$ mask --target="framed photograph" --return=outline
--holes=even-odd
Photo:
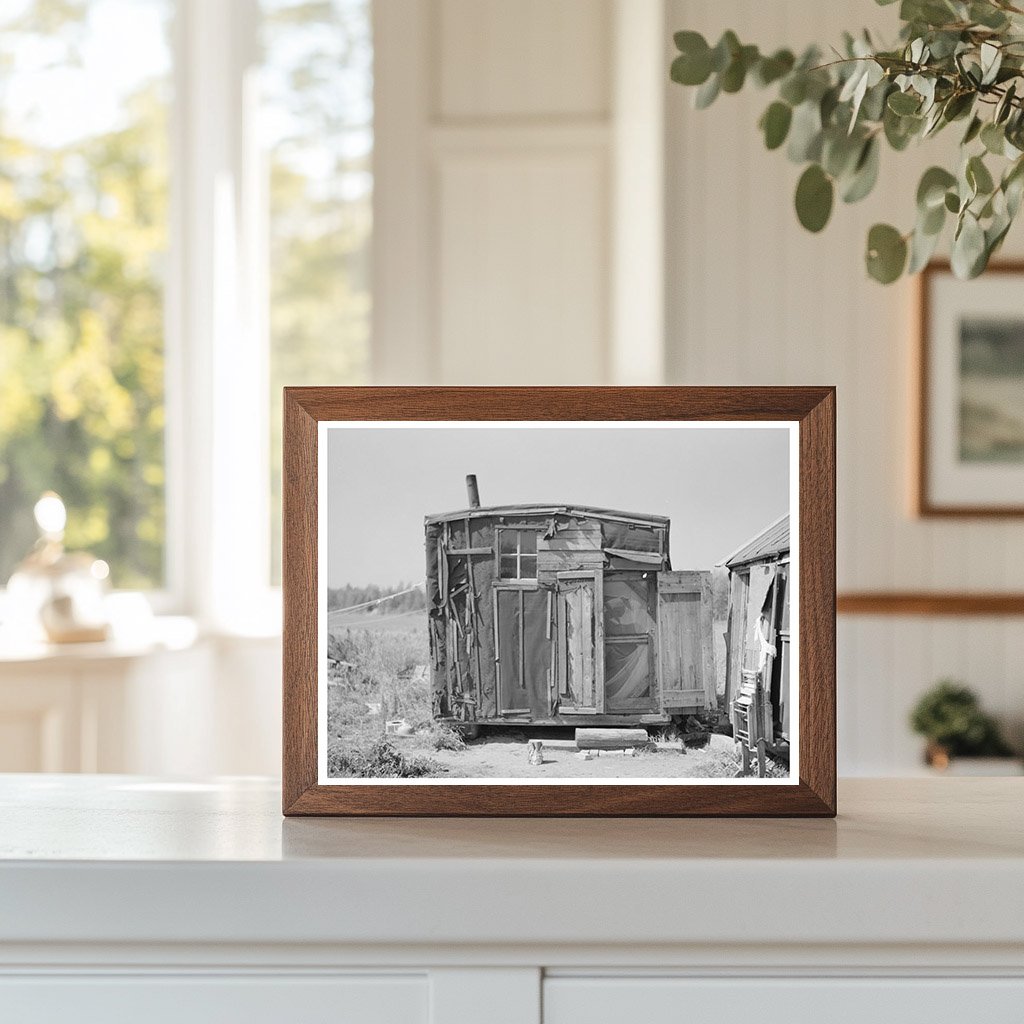
[[[1024,516],[1024,304],[1020,301],[1024,284],[1024,263],[991,264],[982,277],[968,281],[957,280],[946,263],[934,263],[922,273],[919,287],[918,414],[916,510],[920,516]]]
[[[284,813],[291,815],[669,816],[728,815],[833,816],[835,805],[835,393],[823,388],[289,388],[284,401]]]

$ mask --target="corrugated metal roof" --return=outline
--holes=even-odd
[[[772,557],[790,552],[790,517],[787,513],[740,547],[727,558],[724,563],[727,567],[732,567]]]
[[[578,505],[560,505],[524,504],[473,508],[445,513],[434,514],[424,517],[427,524],[469,518],[551,514],[577,515],[582,517],[616,519],[646,525],[662,526],[670,524],[667,517],[649,514],[635,513]]]

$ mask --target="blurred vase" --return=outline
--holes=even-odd
[[[63,544],[66,511],[62,500],[52,492],[47,492],[37,502],[34,511],[40,535],[33,549],[17,567],[8,584],[7,598],[10,615],[6,628],[26,631],[23,640],[41,636],[53,643],[79,643],[104,641],[110,634],[105,602],[109,587],[107,564],[86,553],[66,553]]]

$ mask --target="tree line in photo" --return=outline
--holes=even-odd
[[[390,614],[421,610],[426,608],[425,593],[423,587],[410,583],[400,582],[394,587],[385,587],[374,584],[363,586],[348,585],[328,589],[327,608],[329,612],[349,608],[357,608],[361,611],[368,613],[380,612]]]

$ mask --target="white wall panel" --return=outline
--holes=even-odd
[[[374,96],[378,171],[375,178],[374,377],[377,383],[508,384],[593,384],[627,379],[657,382],[662,375],[660,196],[663,0],[380,0],[375,9],[375,37],[380,55]],[[631,362],[624,348],[634,319],[642,352]],[[615,237],[631,240],[629,259],[614,259]],[[647,266],[649,289],[631,286]],[[621,53],[622,44],[635,37],[637,53]],[[637,102],[647,90],[651,103]]]
[[[609,0],[442,0],[437,4],[438,116],[444,120],[575,116],[606,117],[609,108],[611,28]]]
[[[439,333],[443,341],[440,370],[446,384],[562,384],[601,383],[604,373],[604,352],[594,341],[607,335],[606,271],[600,255],[607,250],[606,154],[600,150],[556,153],[451,156],[442,160],[439,172],[440,235],[439,240]]]
[[[911,460],[913,282],[883,288],[865,277],[862,256],[867,228],[882,219],[909,228],[917,179],[927,165],[946,160],[956,132],[899,155],[884,151],[881,184],[874,195],[854,207],[838,203],[830,225],[818,237],[806,233],[796,221],[791,198],[800,170],[780,152],[765,152],[755,123],[772,95],[750,87],[737,96],[722,96],[706,112],[692,109],[692,91],[667,85],[666,249],[667,355],[670,382],[693,384],[835,384],[838,388],[838,556],[840,590],[1019,590],[1024,588],[1024,524],[1020,520],[929,522],[911,517],[908,500]],[[963,678],[1018,731],[1024,710],[1024,621],[1017,619],[862,619],[840,619],[839,669],[840,769],[846,773],[894,774],[915,770],[920,745],[906,727],[907,712],[920,692],[943,675]],[[879,9],[863,0],[779,0],[769,5],[748,0],[667,0],[668,29],[694,28],[715,41],[726,27],[765,47],[837,42],[842,28],[871,27],[879,40],[895,37],[895,8]],[[1024,253],[1024,240],[1018,227],[1006,243],[1007,255]]]

